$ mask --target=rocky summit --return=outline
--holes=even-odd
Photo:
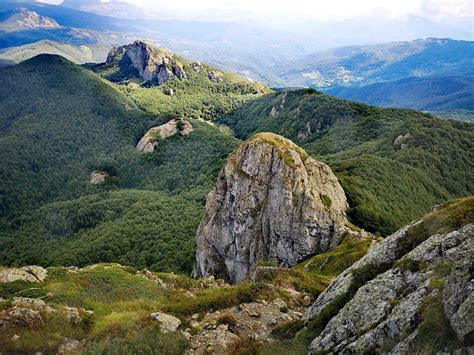
[[[186,78],[186,74],[180,61],[168,50],[154,46],[143,41],[138,40],[130,44],[112,49],[109,53],[105,64],[110,65],[117,64],[122,72],[124,78],[128,78],[128,76],[136,76],[147,82],[159,85],[171,80],[175,77],[182,81]]]
[[[273,133],[259,133],[243,143],[227,161],[220,173],[214,188],[207,196],[206,213],[197,231],[197,260],[196,275],[201,276],[215,275],[223,277],[232,283],[239,282],[248,276],[251,268],[261,261],[271,261],[282,267],[290,267],[309,256],[326,251],[335,246],[341,241],[347,229],[345,211],[348,206],[345,195],[334,174],[328,166],[311,158],[300,148],[291,141]]]

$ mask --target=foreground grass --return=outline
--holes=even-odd
[[[0,312],[11,307],[9,299],[17,296],[41,298],[59,311],[51,314],[42,314],[46,325],[38,327],[9,329],[0,339],[0,352],[39,352],[48,353],[55,352],[63,342],[65,337],[86,341],[85,349],[87,353],[155,353],[176,354],[183,353],[187,346],[187,341],[180,332],[161,334],[158,325],[149,318],[150,313],[159,311],[174,315],[187,324],[187,318],[196,313],[203,314],[259,299],[271,300],[276,298],[289,299],[286,289],[291,288],[317,296],[335,276],[365,254],[370,244],[369,240],[348,240],[330,252],[316,256],[289,270],[279,270],[272,279],[254,283],[244,283],[234,286],[226,285],[210,288],[201,280],[195,280],[185,276],[166,273],[153,273],[154,280],[148,279],[138,274],[136,269],[115,264],[100,264],[73,271],[63,267],[48,267],[48,277],[42,284],[21,281],[0,284],[0,296],[8,301],[0,302]],[[80,323],[73,325],[67,321],[63,311],[65,306],[81,308],[94,311],[92,315],[83,317]],[[290,344],[292,348],[304,350],[305,342],[295,342]],[[13,335],[20,335],[17,341],[12,340]],[[282,342],[277,345],[284,348],[286,343]],[[158,277],[162,282],[155,281]]]

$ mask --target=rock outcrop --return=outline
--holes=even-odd
[[[97,170],[99,171],[94,171],[90,174],[89,183],[94,185],[98,185],[104,183],[110,176],[111,175],[107,172],[105,171],[101,171]]]
[[[326,251],[339,243],[345,233],[347,200],[344,193],[335,176],[327,165],[310,158],[304,151],[289,140],[272,133],[260,133],[244,142],[232,156],[228,159],[220,173],[216,185],[207,198],[206,213],[197,231],[197,257],[196,276],[216,275],[235,283],[247,277],[253,266],[260,260],[273,260],[281,267],[291,267],[308,256]]]
[[[177,318],[171,315],[165,314],[166,313],[155,312],[150,315],[151,320],[156,320],[160,325],[160,329],[162,333],[174,332],[177,330],[181,323],[181,321]]]
[[[142,152],[149,153],[154,151],[157,144],[157,139],[165,139],[173,136],[178,133],[182,136],[186,136],[190,134],[193,130],[193,126],[189,121],[185,120],[181,120],[173,119],[165,124],[155,127],[151,128],[142,138],[137,144],[136,149]]]
[[[32,282],[41,282],[46,278],[48,273],[47,270],[42,267],[38,266],[26,266],[21,268],[8,268],[0,269],[0,283],[12,282],[20,280]]]
[[[324,314],[333,314],[323,331],[313,341],[310,347],[310,353],[355,353],[378,352],[383,346],[386,351],[395,353],[416,351],[417,333],[423,318],[422,313],[424,305],[436,303],[434,307],[442,311],[444,304],[444,312],[458,338],[458,344],[466,344],[474,329],[472,317],[474,306],[473,256],[474,246],[474,224],[468,224],[448,233],[438,233],[431,235],[424,235],[417,243],[412,240],[421,237],[413,233],[426,233],[426,222],[421,220],[401,229],[378,244],[366,255],[337,277],[317,299],[313,305],[306,311],[304,319],[308,322]],[[443,266],[449,274],[445,279],[439,274]],[[386,345],[391,344],[390,350]]]
[[[145,81],[160,85],[169,81],[175,77],[181,80],[185,80],[186,76],[183,66],[173,53],[165,49],[156,47],[143,41],[137,40],[131,44],[116,48],[112,48],[107,57],[106,64],[109,65],[117,63],[122,71],[129,74],[135,74]]]

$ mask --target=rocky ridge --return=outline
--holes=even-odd
[[[418,236],[415,232],[422,233],[428,228],[427,223],[436,223],[437,214],[447,212],[441,210],[433,213],[434,219],[417,221],[401,229],[378,244],[364,257],[355,263],[334,280],[306,312],[304,318],[306,322],[319,319],[330,311],[333,315],[320,334],[311,342],[310,353],[345,352],[352,353],[380,351],[381,348],[387,349],[387,345],[392,353],[419,351],[420,335],[417,334],[422,327],[424,309],[435,301],[435,308],[443,309],[447,321],[457,337],[457,347],[472,346],[474,294],[474,272],[472,268],[474,251],[474,224],[467,224],[448,233],[434,233],[417,240]],[[455,211],[457,207],[455,203],[451,208]],[[444,268],[446,275],[440,274]]]
[[[258,261],[272,260],[282,267],[291,267],[306,257],[326,251],[338,245],[347,231],[345,211],[348,205],[343,191],[331,169],[325,164],[314,160],[291,141],[272,133],[260,133],[244,142],[232,156],[228,159],[220,173],[214,188],[207,197],[206,214],[197,230],[197,263],[196,272],[197,276],[217,275],[235,283],[247,277]]]

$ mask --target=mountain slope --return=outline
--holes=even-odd
[[[158,141],[153,154],[142,154],[134,146],[149,128],[169,121],[171,112],[163,109],[159,115],[148,114],[141,110],[114,85],[101,79],[91,72],[57,56],[41,55],[15,66],[0,70],[0,109],[4,114],[0,120],[1,175],[0,196],[2,264],[36,259],[43,264],[75,262],[81,264],[97,260],[111,260],[123,254],[114,244],[136,243],[136,251],[124,258],[130,263],[165,270],[178,270],[190,272],[193,249],[193,236],[204,208],[204,197],[211,186],[223,161],[239,142],[224,129],[205,122],[191,120],[194,130],[188,137],[177,136]],[[129,189],[150,191],[164,217],[155,224],[149,224],[134,216],[134,211],[144,216],[150,202],[146,195]],[[146,247],[138,242],[160,243],[170,239],[166,247],[158,247],[164,254],[160,258],[144,256],[151,254]],[[89,181],[94,170],[108,173],[109,177],[104,184],[93,184]],[[184,218],[187,223],[178,223],[172,238],[166,221],[175,221]],[[185,192],[191,194],[186,198],[170,197]],[[118,232],[117,225],[129,225]],[[202,98],[212,93],[201,92]],[[119,195],[123,204],[115,202]],[[26,244],[31,244],[32,248],[22,248]],[[185,254],[179,257],[178,248]],[[51,246],[44,250],[41,246]]]
[[[239,138],[246,138],[257,132],[269,131],[286,136],[296,142],[317,159],[328,163],[340,179],[351,206],[349,215],[355,223],[371,231],[389,233],[427,212],[431,206],[450,197],[471,194],[474,188],[470,178],[474,171],[473,161],[474,125],[466,123],[446,121],[424,114],[407,110],[378,108],[335,98],[308,89],[267,95],[237,110],[219,121],[230,126]]]
[[[446,39],[431,38],[423,40],[417,40],[409,42],[396,42],[376,45],[344,47],[315,54],[281,68],[279,75],[291,86],[311,86],[317,88],[330,88],[338,86],[358,85],[357,86],[411,77],[438,76],[458,76],[473,75],[472,64],[474,60],[474,42]]]
[[[77,64],[81,64],[95,62],[99,62],[106,58],[109,48],[104,46],[94,45],[79,45],[75,46],[67,43],[56,42],[48,40],[42,40],[37,42],[7,49],[0,51],[0,60],[8,61],[12,64],[18,63],[36,56],[40,54],[52,54],[61,56]]]
[[[39,28],[58,28],[61,26],[53,19],[48,17],[42,16],[37,13],[26,8],[19,8],[18,10],[12,11],[8,11],[0,14],[0,30],[11,31],[16,31],[28,29]]]
[[[418,77],[408,78],[382,83],[373,84],[356,88],[350,87],[338,87],[325,91],[329,94],[336,96],[377,106],[408,108],[424,111],[441,111],[457,109],[460,110],[474,110],[474,77],[464,76],[455,76],[451,77]]]

